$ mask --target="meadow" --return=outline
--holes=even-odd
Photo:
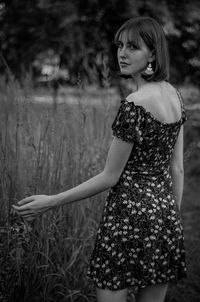
[[[120,97],[116,90],[108,87],[100,89],[95,87],[88,89],[80,85],[75,88],[61,88],[57,98],[49,91],[48,98],[43,91],[35,89],[31,81],[27,78],[21,86],[12,76],[7,82],[3,76],[0,81],[1,96],[0,101],[0,166],[1,170],[0,185],[0,302],[8,302],[40,302],[58,301],[63,302],[96,302],[94,286],[85,276],[95,238],[98,225],[105,200],[106,192],[97,195],[91,198],[58,208],[45,214],[32,223],[23,222],[12,210],[10,206],[24,197],[35,194],[55,194],[77,185],[102,171],[112,138],[111,125],[119,105]],[[188,278],[182,281],[177,285],[170,285],[165,302],[200,302],[200,205],[199,201],[200,191],[200,124],[199,93],[197,89],[184,86],[180,87],[189,119],[184,125],[184,157],[185,181],[181,212],[184,230],[188,267]],[[128,301],[134,302],[133,294],[129,292]]]

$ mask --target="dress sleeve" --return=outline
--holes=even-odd
[[[137,106],[132,102],[128,102],[126,99],[121,101],[121,104],[118,111],[116,116],[112,124],[113,135],[123,140],[124,141],[131,143],[137,142],[141,144],[143,140],[142,133],[142,113],[139,106]]]

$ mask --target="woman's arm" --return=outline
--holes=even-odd
[[[110,147],[104,169],[101,173],[97,175],[83,183],[71,189],[61,193],[54,195],[54,204],[57,206],[70,203],[90,197],[106,190],[116,184],[120,176],[129,157],[132,148],[132,144],[125,142],[115,137],[114,138]]]
[[[84,182],[77,186],[64,192],[59,193],[53,196],[53,204],[54,206],[58,206],[71,203],[74,202],[90,197],[106,190],[110,187],[112,187],[115,183],[114,179],[112,179],[112,175],[108,175],[110,174],[105,172],[107,171],[104,171]]]
[[[177,199],[177,203],[180,210],[183,192],[184,178],[183,153],[183,126],[182,126],[179,133],[175,146],[170,163],[170,172],[172,179],[172,186],[173,192]]]
[[[184,171],[183,171],[179,169],[173,168],[172,170],[171,168],[172,185],[173,193],[176,197],[177,198],[177,202],[179,210],[180,210],[181,206],[182,197],[183,193],[184,179]]]
[[[45,211],[55,207],[67,204],[81,200],[90,197],[106,190],[110,187],[114,186],[117,182],[126,164],[131,152],[134,143],[129,143],[115,137],[114,137],[109,150],[105,166],[103,171],[97,175],[77,186],[73,188],[63,192],[51,196],[41,195],[36,195],[31,196],[19,201],[18,206],[13,206],[15,210],[20,215],[24,216],[25,218],[32,217],[34,218],[36,215],[41,214]]]

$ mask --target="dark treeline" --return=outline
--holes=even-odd
[[[1,60],[0,65],[2,73],[8,66],[16,76],[20,77],[29,71],[36,77],[40,71],[41,66],[50,51],[59,58],[59,67],[68,71],[70,83],[75,83],[78,73],[90,83],[98,81],[102,82],[103,77],[102,72],[106,65],[109,66],[111,78],[115,76],[118,69],[116,58],[116,49],[114,43],[114,35],[119,26],[127,19],[136,15],[147,15],[155,18],[162,24],[167,35],[169,47],[171,64],[171,80],[178,83],[191,82],[198,85],[200,76],[199,44],[200,40],[200,2],[196,0],[179,1],[175,0],[86,0],[6,0],[0,2],[0,33],[1,41],[0,48]]]

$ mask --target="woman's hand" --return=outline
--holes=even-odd
[[[17,214],[28,221],[31,221],[35,219],[37,217],[36,216],[40,215],[49,210],[53,207],[53,196],[43,195],[32,195],[21,200],[15,205],[12,206]]]

